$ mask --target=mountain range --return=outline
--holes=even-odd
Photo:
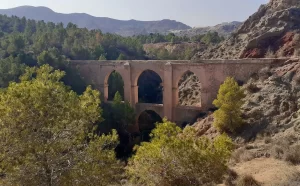
[[[214,31],[218,32],[221,36],[227,36],[235,30],[241,23],[236,21],[227,23],[222,23],[215,26],[203,27],[197,27],[193,28],[183,23],[173,20],[166,19],[155,21],[122,20],[120,20],[104,17],[97,17],[84,13],[73,13],[67,14],[54,12],[54,11],[46,7],[21,6],[16,8],[4,9],[0,9],[0,14],[10,16],[25,17],[28,19],[38,20],[42,20],[46,22],[51,22],[58,23],[62,22],[66,26],[70,22],[76,24],[80,28],[95,29],[99,29],[106,33],[113,33],[124,36],[130,36],[143,34],[158,33],[162,34],[173,33],[179,36],[183,36],[185,35],[190,37],[201,34],[206,34],[207,32]]]
[[[74,13],[68,14],[58,13],[46,7],[21,6],[16,8],[6,9],[0,9],[0,14],[3,14],[9,16],[25,17],[28,19],[39,20],[43,20],[46,22],[63,23],[66,25],[71,22],[77,25],[81,28],[95,29],[99,29],[106,33],[106,32],[118,34],[124,36],[129,36],[141,34],[158,33],[166,33],[171,30],[181,30],[190,29],[191,27],[183,23],[172,20],[167,19],[156,21],[152,21],[122,20],[118,20],[105,17],[97,17],[93,16],[83,13]]]

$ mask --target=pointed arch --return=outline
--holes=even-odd
[[[176,104],[180,106],[188,106],[201,107],[201,83],[199,79],[196,75],[196,74],[189,70],[187,71],[186,71],[179,77],[177,81],[178,91],[176,96],[178,96],[177,102]]]
[[[108,101],[112,101],[117,91],[118,92],[121,94],[122,100],[124,100],[124,83],[123,78],[121,74],[115,70],[112,70],[105,78],[105,82],[104,82],[106,90],[105,91],[106,100]]]

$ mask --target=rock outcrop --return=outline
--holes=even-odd
[[[263,185],[285,185],[294,186],[299,185],[300,181],[300,110],[300,62],[297,58],[286,61],[283,65],[265,68],[253,75],[244,86],[246,97],[244,98],[245,102],[242,107],[243,117],[245,122],[244,127],[234,134],[229,134],[234,141],[237,147],[233,153],[229,165],[230,169],[236,173],[236,177],[242,177],[246,175],[252,176],[256,180]],[[193,126],[197,131],[197,135],[213,138],[220,134],[213,125],[214,118],[212,114],[208,114],[208,116],[197,121]],[[235,178],[225,180],[224,183],[235,183],[239,180]],[[224,184],[227,185],[236,185],[234,184]]]
[[[278,138],[292,134],[296,136],[300,139],[300,116],[299,112],[300,106],[300,62],[287,61],[285,65],[274,68],[267,68],[263,69],[252,77],[245,86],[246,94],[245,103],[243,107],[244,118],[249,127],[245,131],[243,135],[246,140],[248,140],[256,136],[256,134],[262,132],[273,138]]]
[[[300,44],[300,1],[296,0],[272,0],[267,4],[261,6],[258,11],[251,16],[241,25],[237,31],[232,34],[232,36],[217,46],[202,52],[197,53],[194,57],[194,59],[204,58],[208,59],[213,58],[252,58],[275,57],[279,57],[297,55],[299,54]]]
[[[291,59],[286,61],[284,65],[265,68],[253,75],[243,87],[246,95],[244,104],[242,108],[243,117],[245,122],[244,128],[237,132],[238,135],[233,135],[236,142],[241,143],[248,142],[257,138],[257,136],[263,135],[274,140],[279,140],[288,136],[292,136],[300,141],[300,61],[297,59]],[[206,118],[200,119],[193,125],[198,129],[200,135],[214,136],[217,131],[215,129],[212,125],[213,123],[213,115],[209,114]]]

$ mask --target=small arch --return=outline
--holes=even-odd
[[[141,134],[141,141],[150,141],[150,135],[151,131],[155,128],[155,125],[158,121],[158,123],[162,122],[162,120],[161,116],[154,111],[152,110],[145,110],[139,115],[138,120],[139,130]]]
[[[124,82],[122,77],[121,74],[114,70],[104,79],[106,79],[105,82],[107,89],[107,99],[108,101],[112,101],[113,100],[116,93],[117,92],[119,92],[121,95],[123,101],[124,99]]]
[[[178,81],[178,94],[177,92],[178,100],[178,105],[181,106],[188,106],[201,107],[201,83],[199,79],[192,71],[189,70],[184,73],[183,74]]]
[[[138,102],[141,103],[147,103],[162,104],[163,102],[163,86],[161,77],[154,71],[152,70],[144,70],[138,77],[137,83],[138,87]]]

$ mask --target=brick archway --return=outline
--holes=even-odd
[[[124,99],[124,80],[121,74],[121,73],[116,70],[113,70],[105,76],[104,83],[104,97],[107,99],[105,100],[112,101],[113,97],[110,95],[108,95],[112,92],[109,92],[110,88],[110,86],[114,86],[112,85],[110,85],[109,82],[110,78],[113,73],[115,73],[120,76],[121,80],[122,80],[123,84],[121,88],[123,90],[118,90],[120,94],[121,94],[123,99]]]
[[[193,87],[195,88],[199,88],[200,90],[200,98],[201,96],[201,83],[200,79],[193,70],[189,69],[190,70],[186,70],[186,71],[181,73],[181,75],[175,78],[175,84],[174,91],[175,89],[174,99],[174,103],[176,106],[180,106],[179,101],[179,90],[180,82],[181,80],[184,76],[193,75],[196,77],[196,82],[197,80],[200,84],[199,87]],[[201,100],[199,100],[200,104],[200,105],[195,106],[197,107],[201,107]],[[193,105],[189,105],[187,106],[191,106]],[[183,82],[181,82],[181,83],[185,83]]]
[[[163,87],[163,81],[161,76],[156,72],[152,70],[147,69],[143,71],[137,77],[137,84],[138,90],[137,95],[138,99],[138,103],[148,103],[159,104],[163,104],[163,91],[162,93]],[[145,100],[141,102],[141,99]]]

